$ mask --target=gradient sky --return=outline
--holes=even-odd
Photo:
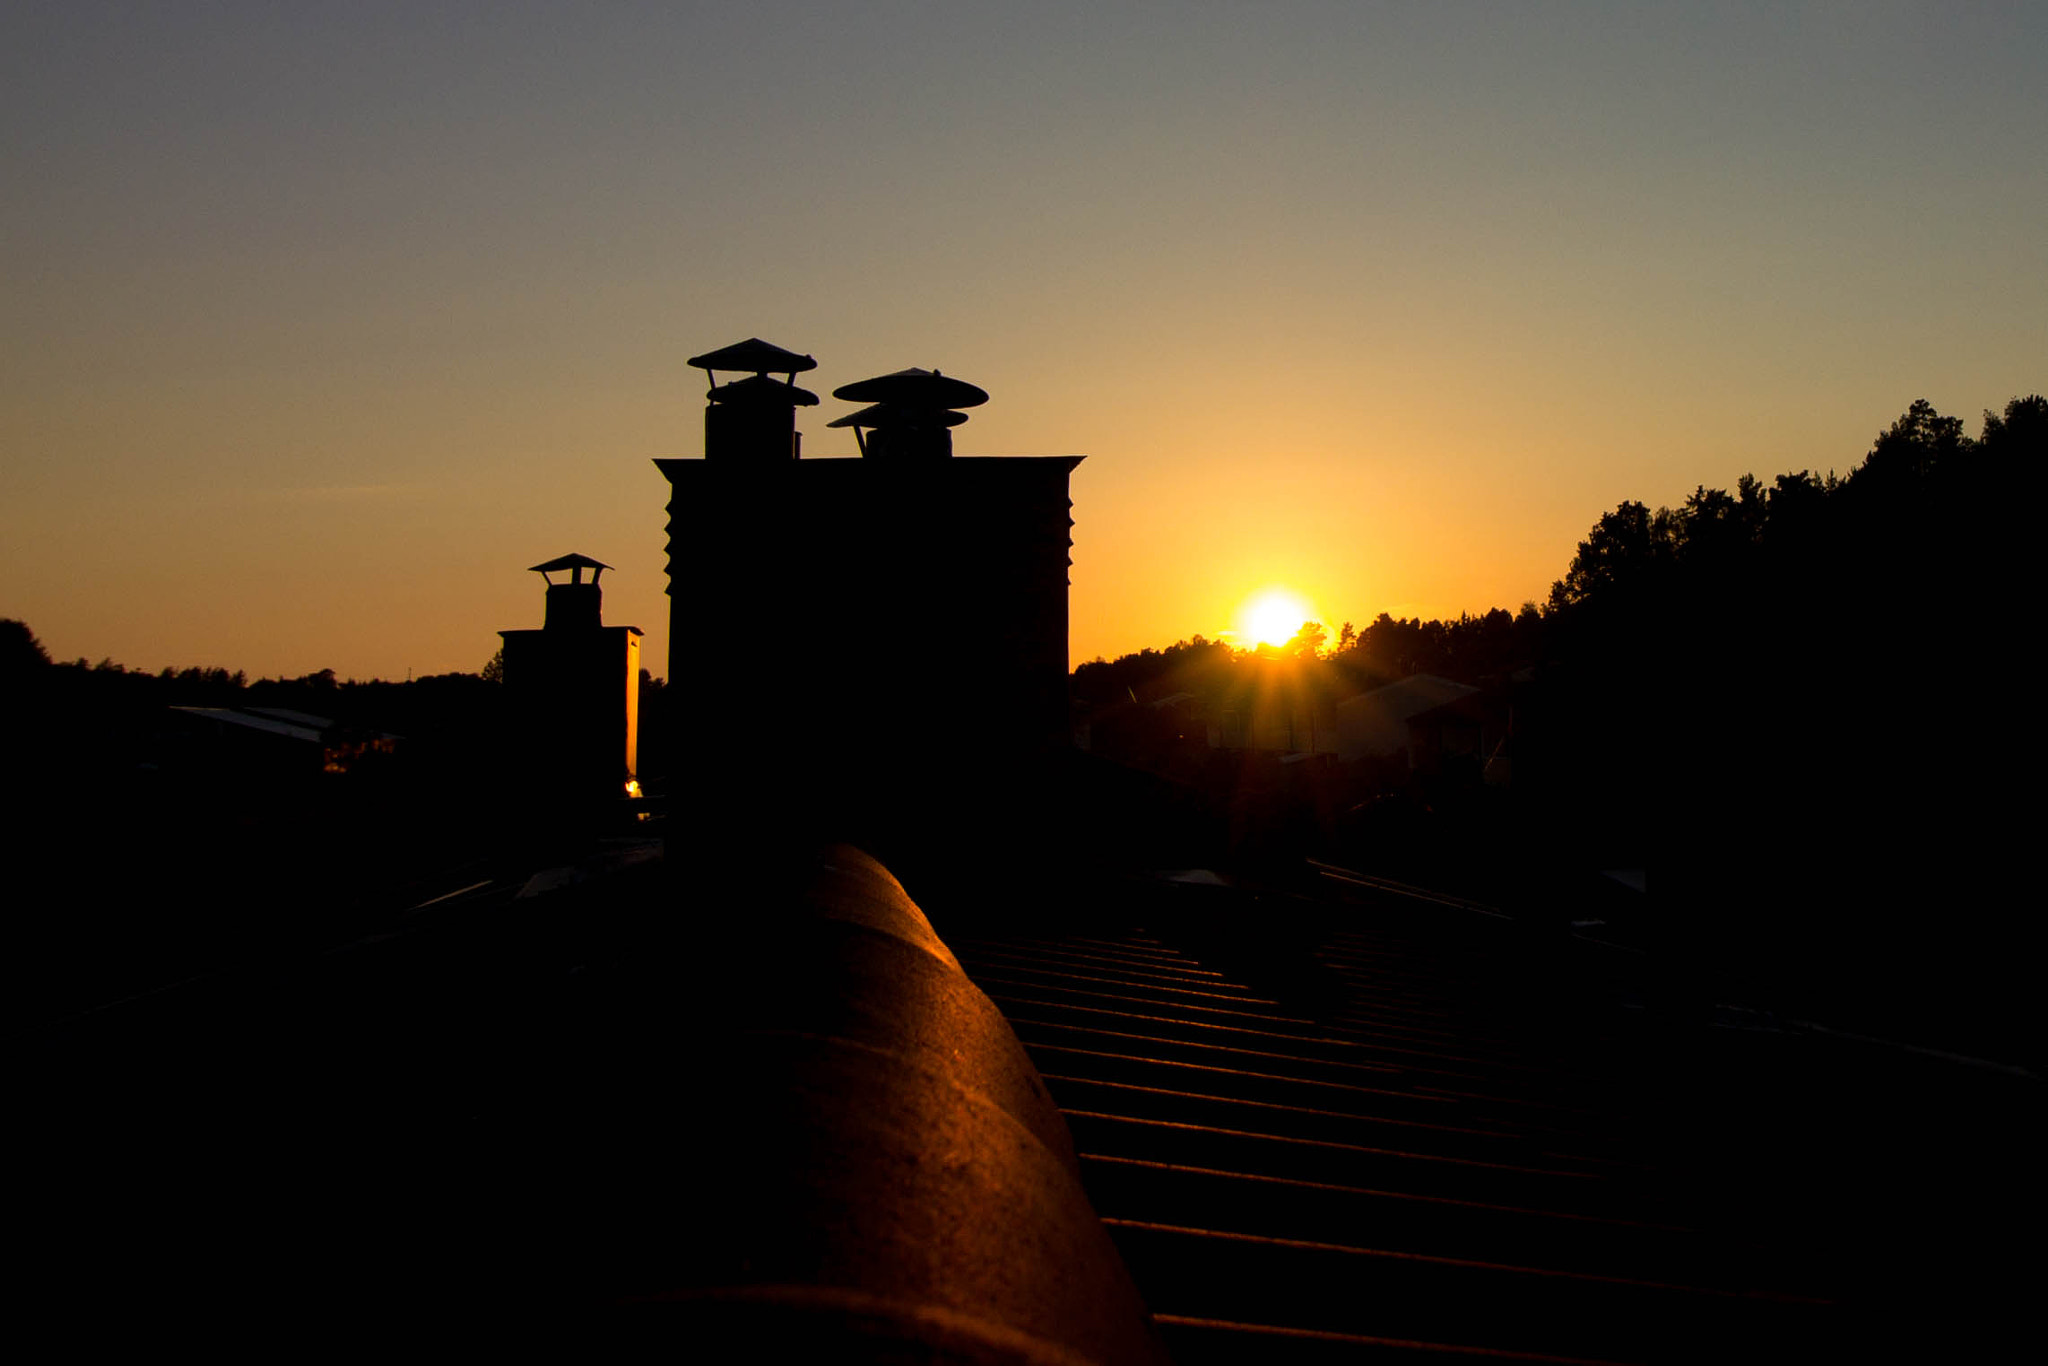
[[[754,334],[818,358],[815,391],[912,364],[962,375],[994,395],[956,436],[962,454],[1087,454],[1074,480],[1073,659],[1225,631],[1243,598],[1277,584],[1329,620],[1484,610],[1543,596],[1593,519],[1626,497],[1662,504],[1750,472],[1850,466],[1916,396],[1969,420],[2048,379],[2048,6],[1925,4],[717,4],[59,4],[0,8],[0,615],[26,619],[56,657],[385,678],[482,666],[502,629],[539,624],[540,584],[523,567],[573,548],[609,562],[607,620],[648,630],[645,663],[667,671],[662,456],[701,453],[702,380],[683,358]],[[807,456],[853,453],[831,399],[800,414]]]

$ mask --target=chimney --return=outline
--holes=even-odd
[[[671,485],[668,531],[672,713],[689,736],[700,820],[723,828],[828,830],[833,838],[909,841],[936,850],[954,840],[1007,839],[1056,808],[1047,794],[1068,741],[1067,667],[1070,476],[1080,457],[953,457],[951,432],[988,393],[935,370],[910,369],[841,386],[835,396],[866,405],[833,425],[855,429],[863,458],[746,463],[680,458],[655,461]]]
[[[926,463],[948,459],[952,453],[951,429],[967,421],[966,414],[950,410],[984,404],[990,395],[978,387],[932,370],[910,368],[846,385],[834,391],[834,398],[871,405],[827,424],[831,427],[853,427],[862,456],[894,463]]]
[[[611,798],[636,793],[640,629],[602,625],[600,576],[610,566],[574,552],[532,567],[547,583],[544,623],[540,629],[502,630],[505,688],[523,766],[539,793],[552,798]],[[550,576],[559,571],[569,576],[559,583]]]
[[[788,351],[756,338],[752,338],[690,359],[688,365],[706,370],[711,385],[705,417],[705,458],[719,462],[763,464],[800,458],[800,435],[795,431],[794,408],[817,404],[817,396],[794,385],[794,374],[816,368],[815,359]],[[718,385],[715,376],[718,371],[752,372],[750,377]],[[773,373],[785,376],[780,380],[769,378]]]
[[[601,628],[601,591],[597,581],[608,566],[587,557],[572,553],[531,568],[533,572],[540,572],[547,583],[543,629],[549,631]],[[548,576],[553,572],[568,572],[571,578],[558,584]],[[591,580],[586,585],[582,576],[587,568],[591,573]]]

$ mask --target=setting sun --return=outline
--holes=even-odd
[[[1304,622],[1315,619],[1314,609],[1300,597],[1284,589],[1274,588],[1263,591],[1247,600],[1239,609],[1234,624],[1235,645],[1248,648],[1264,644],[1281,646],[1294,637]]]

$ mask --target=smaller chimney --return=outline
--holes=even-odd
[[[539,629],[501,631],[505,688],[523,775],[539,794],[573,799],[605,799],[636,792],[640,629],[603,626],[598,578],[611,566],[574,552],[531,567],[547,582],[544,625]],[[558,572],[568,576],[560,583],[551,577]]]
[[[800,436],[795,430],[794,409],[817,404],[817,396],[794,385],[794,374],[816,368],[816,360],[753,338],[689,359],[689,365],[706,370],[711,384],[705,418],[705,456],[708,460],[761,464],[800,458]],[[751,377],[719,385],[714,377],[717,371],[752,371]],[[785,376],[782,380],[770,379],[771,373]]]
[[[540,572],[547,584],[543,630],[577,630],[602,627],[600,576],[609,566],[577,553],[571,553],[532,567],[531,572]],[[571,578],[558,584],[549,575],[554,572],[567,572]],[[582,581],[585,570],[591,571],[590,583]]]

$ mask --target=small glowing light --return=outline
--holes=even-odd
[[[1284,589],[1275,588],[1264,591],[1247,600],[1239,610],[1235,623],[1238,642],[1246,646],[1268,645],[1281,646],[1293,638],[1305,622],[1316,618],[1313,609],[1300,597]]]
[[[629,779],[623,786],[627,797],[636,799],[642,796],[642,790],[637,781]]]

